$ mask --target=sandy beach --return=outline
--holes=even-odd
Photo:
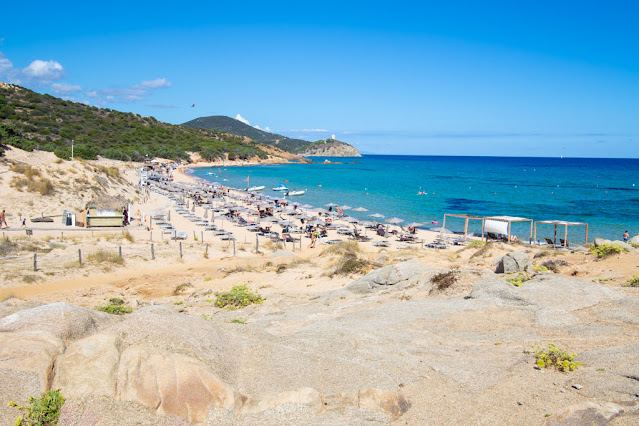
[[[141,393],[122,393],[122,384],[103,394],[66,383],[61,388],[70,395],[64,424],[81,424],[88,412],[108,425],[122,412],[146,424],[202,423],[207,424],[355,423],[448,424],[455,422],[486,424],[542,424],[550,418],[559,421],[567,407],[590,403],[588,414],[605,412],[602,406],[612,402],[626,410],[615,415],[614,424],[636,424],[636,379],[632,379],[637,364],[639,289],[625,285],[638,272],[639,254],[635,249],[599,260],[587,251],[558,250],[507,243],[448,245],[444,250],[425,247],[441,235],[418,229],[419,243],[409,244],[363,230],[372,240],[356,243],[334,229],[312,249],[306,234],[291,234],[302,241],[292,244],[261,237],[256,251],[256,234],[220,215],[211,220],[211,210],[189,203],[191,213],[233,234],[235,240],[223,240],[179,213],[178,205],[163,193],[137,189],[139,164],[110,161],[59,161],[50,153],[9,150],[0,163],[3,203],[10,229],[3,229],[2,283],[0,287],[0,339],[31,331],[15,315],[63,302],[96,324],[72,337],[59,337],[69,349],[96,335],[117,336],[119,372],[132,349],[140,348],[163,357],[179,356],[214,375],[227,396],[206,398],[184,391],[184,405],[155,405]],[[123,228],[80,228],[61,225],[61,210],[82,212],[91,198],[118,194],[131,202],[132,224]],[[552,342],[580,353],[584,366],[572,373],[536,369],[530,347]],[[518,275],[494,274],[496,262],[508,253],[524,253],[538,270],[524,286],[517,288],[504,280]],[[216,294],[244,284],[263,296],[263,303],[234,311],[214,306]],[[16,367],[0,359],[1,419],[15,418],[5,399],[22,399],[25,392],[8,377]],[[50,180],[55,191],[45,196],[14,184],[25,175],[16,164],[28,165]],[[123,298],[133,309],[133,314],[116,319],[91,316],[112,297]],[[170,223],[187,237],[183,240],[171,240],[150,218],[159,212],[170,213]],[[338,272],[346,254],[339,244],[322,244],[335,238],[347,243],[362,267],[351,273]],[[448,286],[433,285],[433,275],[452,271],[456,282]],[[174,184],[200,184],[187,173],[174,172]],[[59,350],[55,377],[62,377],[63,361],[71,349]],[[113,409],[110,414],[98,406],[96,398],[107,398]],[[30,218],[54,217],[54,223],[31,223]],[[140,227],[134,217],[138,209],[145,219]],[[186,377],[190,368],[182,367],[176,377]],[[25,216],[31,235],[19,225]],[[224,344],[210,338],[222,332]],[[551,265],[555,272],[541,270],[542,264]],[[32,371],[28,362],[19,371]],[[155,332],[148,324],[162,324]],[[88,369],[77,376],[96,374]],[[373,245],[384,240],[388,248]],[[623,354],[622,361],[609,354]]]

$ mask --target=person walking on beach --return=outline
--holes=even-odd
[[[136,213],[137,223],[138,221],[138,226],[142,226],[141,213],[139,209],[138,209]]]
[[[318,232],[317,232],[315,228],[312,228],[311,231],[311,243],[309,246],[309,248],[315,248],[316,241]]]
[[[6,229],[9,229],[9,227],[6,221],[6,212],[3,208],[1,215],[0,213],[0,228],[2,228],[2,225],[6,226]]]
[[[623,241],[626,242],[629,240],[629,234],[627,230],[626,230],[623,235]]]

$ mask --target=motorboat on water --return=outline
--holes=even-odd
[[[287,187],[282,183],[277,187],[273,188],[273,191],[288,191],[288,187]]]
[[[250,192],[255,192],[263,190],[266,187],[264,186],[254,186],[247,188],[247,191]]]
[[[304,195],[306,191],[304,190],[301,190],[297,191],[287,191],[285,195],[288,196],[299,196]]]

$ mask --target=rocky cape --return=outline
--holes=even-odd
[[[303,151],[302,155],[306,157],[312,156],[321,157],[360,157],[362,156],[355,147],[347,143],[335,140],[327,140],[325,141],[321,141],[315,142]]]

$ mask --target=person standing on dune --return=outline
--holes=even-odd
[[[6,221],[6,212],[3,208],[1,215],[0,213],[0,228],[2,228],[2,225],[6,226],[6,229],[9,229],[9,227]]]

